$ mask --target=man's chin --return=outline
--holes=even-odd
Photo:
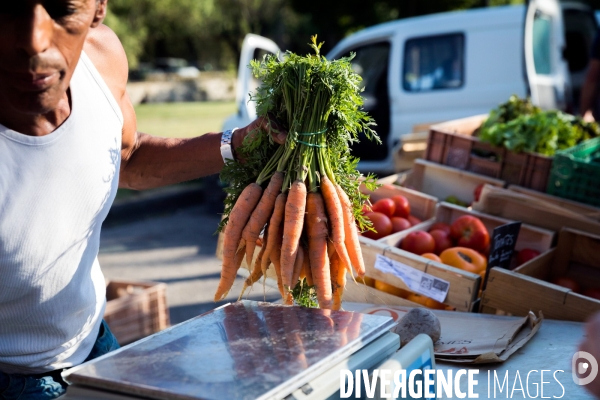
[[[41,115],[49,113],[58,108],[58,106],[62,97],[53,95],[47,91],[43,92],[33,93],[15,93],[9,94],[5,93],[4,99],[4,103],[8,105],[11,111],[21,114],[32,115]]]

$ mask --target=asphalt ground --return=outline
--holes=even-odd
[[[221,217],[223,192],[216,180],[211,179],[201,184],[169,188],[147,196],[140,196],[115,203],[102,229],[99,259],[102,270],[107,279],[118,280],[134,280],[163,282],[167,284],[167,299],[172,324],[180,323],[228,302],[237,301],[244,280],[239,275],[228,296],[222,301],[214,303],[213,298],[220,277],[221,261],[215,256],[218,237],[215,233]],[[262,285],[257,284],[244,299],[273,301],[281,297],[276,291],[267,287],[264,294]]]

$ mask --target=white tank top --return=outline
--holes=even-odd
[[[72,109],[69,117],[61,126],[49,135],[38,137],[24,135],[0,125],[0,370],[9,373],[39,373],[72,366],[81,363],[89,354],[97,337],[105,306],[105,282],[97,260],[101,226],[115,197],[118,184],[123,116],[113,96],[89,58],[83,52],[70,83]]]

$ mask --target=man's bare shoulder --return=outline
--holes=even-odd
[[[83,49],[101,75],[115,97],[119,100],[125,92],[128,75],[128,65],[126,55],[122,45],[118,37],[108,26],[100,24],[98,27],[90,29]]]

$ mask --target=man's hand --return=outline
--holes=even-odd
[[[232,144],[237,158],[237,150],[242,144],[246,136],[250,135],[260,130],[268,132],[276,143],[283,145],[285,142],[287,136],[287,132],[279,125],[275,122],[274,118],[266,117],[259,117],[247,126],[236,130],[233,135],[232,140]]]
[[[585,326],[585,337],[579,347],[579,351],[584,351],[591,354],[594,357],[600,362],[600,313],[597,313],[589,320]],[[586,389],[598,398],[600,398],[600,375],[598,375],[592,382],[585,386]]]
[[[587,110],[583,116],[583,120],[586,122],[591,123],[595,122],[595,119],[591,110]]]

